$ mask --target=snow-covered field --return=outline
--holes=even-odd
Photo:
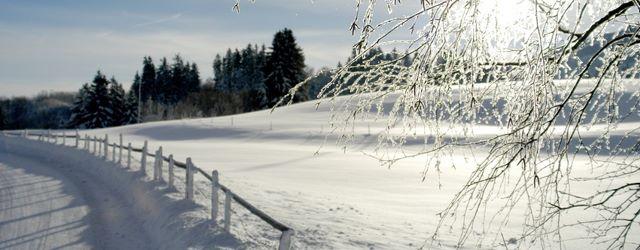
[[[442,241],[433,246],[428,242],[439,219],[437,213],[443,209],[465,181],[479,159],[486,155],[484,148],[456,151],[442,167],[444,171],[441,176],[431,176],[422,182],[425,158],[415,158],[402,161],[390,168],[380,167],[377,161],[361,153],[373,148],[376,143],[375,133],[385,125],[381,122],[362,123],[356,130],[359,140],[346,151],[336,144],[332,136],[325,143],[325,136],[328,132],[329,106],[321,105],[317,111],[314,101],[281,108],[272,113],[266,111],[223,117],[157,122],[114,128],[83,131],[79,133],[114,138],[121,134],[139,148],[146,139],[153,151],[160,146],[181,161],[190,156],[197,166],[208,171],[219,169],[221,182],[273,217],[296,230],[294,241],[296,249],[415,249],[427,244],[426,248],[450,248],[455,246],[456,240],[453,236],[441,235]],[[254,217],[238,208],[233,220],[232,233],[241,242],[238,246],[253,248],[272,248],[277,234]],[[517,238],[522,231],[518,215],[524,211],[513,211],[514,220],[501,233],[505,239]],[[640,126],[639,120],[631,119],[614,130],[621,133]],[[588,241],[573,240],[564,243],[571,249],[594,246]],[[476,133],[480,135],[492,134],[500,129],[490,126],[481,126]],[[201,179],[201,203],[206,204],[206,183]],[[587,164],[587,156],[579,156],[574,160],[576,165]],[[489,249],[499,245],[484,245]],[[16,169],[9,164],[3,168]]]

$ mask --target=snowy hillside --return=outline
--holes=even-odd
[[[421,174],[424,169],[425,159],[416,158],[403,161],[390,169],[379,167],[379,163],[361,152],[372,149],[376,142],[375,134],[385,123],[373,121],[356,129],[360,139],[344,153],[332,136],[324,143],[328,129],[329,105],[323,105],[317,110],[313,101],[281,108],[272,113],[265,111],[225,117],[157,122],[100,130],[80,131],[87,134],[117,136],[120,132],[128,139],[141,145],[144,140],[149,140],[151,150],[163,145],[166,152],[173,152],[178,160],[191,156],[198,167],[208,170],[218,169],[221,174],[221,181],[269,214],[296,229],[295,246],[302,248],[381,248],[385,249],[414,248],[421,246],[429,239],[438,220],[437,213],[445,207],[473,168],[475,162],[483,157],[483,148],[457,152],[444,164],[442,176],[430,176],[423,183]],[[502,233],[506,239],[517,237],[521,230],[521,223],[516,219]],[[500,129],[490,126],[482,126],[476,132],[479,136],[494,133]],[[622,133],[639,125],[636,118],[616,129]],[[439,247],[454,246],[456,239],[441,235],[444,240]],[[573,248],[585,243],[570,240],[566,243]],[[574,164],[586,164],[587,159],[579,156]],[[628,88],[635,89],[638,85],[630,84]],[[251,232],[259,237],[263,232]]]
[[[317,110],[314,101],[275,109],[273,113],[266,111],[224,117],[156,122],[115,128],[84,131],[79,133],[114,138],[121,133],[137,147],[148,139],[150,151],[161,146],[180,160],[191,156],[197,166],[208,171],[219,169],[221,182],[270,215],[295,229],[294,246],[301,249],[407,249],[418,248],[426,244],[427,248],[454,248],[457,240],[455,231],[440,235],[440,241],[434,242],[429,241],[439,220],[437,213],[441,211],[464,183],[477,162],[485,156],[486,149],[481,147],[454,151],[442,165],[442,173],[438,175],[431,174],[423,181],[426,158],[414,158],[402,161],[390,168],[380,167],[377,161],[362,153],[371,151],[376,143],[376,134],[385,124],[381,121],[362,122],[355,130],[358,140],[345,151],[335,143],[335,136],[324,137],[328,134],[329,105],[323,104]],[[231,232],[243,246],[251,248],[272,248],[277,235],[270,227],[235,206],[235,212]],[[612,135],[628,134],[637,140],[640,134],[631,130],[640,126],[640,120],[634,106],[638,98],[624,93],[638,89],[637,83],[627,83],[618,102],[624,104],[621,112],[633,112],[625,122],[612,130]],[[522,231],[523,209],[512,211],[512,220],[499,233],[514,247]],[[564,244],[571,249],[592,245],[579,239],[582,232],[570,230]],[[501,131],[496,125],[477,126],[474,133],[477,137],[493,135]],[[476,236],[490,235],[490,239],[481,248],[499,247],[504,241],[495,239],[496,232],[476,232]],[[202,204],[207,204],[207,183],[200,178],[199,198]],[[574,166],[587,166],[587,155],[579,155],[574,162]],[[599,127],[584,131],[585,139],[591,133],[597,136]],[[575,168],[577,174],[588,172],[589,168]],[[594,190],[591,185],[573,187],[577,189]],[[419,149],[420,145],[408,146],[406,150]],[[631,234],[640,234],[632,230]]]

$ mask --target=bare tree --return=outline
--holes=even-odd
[[[353,127],[362,120],[373,117],[387,121],[387,126],[380,134],[375,156],[383,164],[390,166],[402,159],[427,155],[430,159],[424,173],[441,172],[449,153],[465,149],[482,150],[486,152],[464,185],[441,214],[441,220],[433,240],[447,229],[459,234],[457,246],[461,246],[477,233],[494,232],[493,237],[483,237],[477,244],[507,244],[499,233],[512,218],[511,214],[519,207],[523,207],[523,231],[517,244],[544,246],[564,241],[563,232],[569,228],[584,230],[580,236],[611,248],[639,247],[640,199],[639,87],[632,80],[639,76],[640,6],[637,0],[539,0],[517,1],[487,0],[422,0],[418,3],[395,0],[356,0],[352,32],[360,37],[354,48],[359,56],[335,71],[335,78],[320,92],[321,102],[332,103],[334,132],[346,143],[357,137]],[[404,52],[397,60],[379,64],[353,63],[375,47],[401,47]],[[497,132],[491,135],[478,135],[478,125],[492,125]],[[421,149],[406,148],[407,142],[423,141]],[[400,62],[408,57],[413,59],[409,66]],[[295,93],[305,82],[290,90]],[[580,184],[591,188],[571,188]]]

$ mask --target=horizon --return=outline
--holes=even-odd
[[[32,97],[41,93],[64,92],[75,92],[85,83],[91,81],[98,69],[109,77],[113,76],[128,89],[136,72],[141,70],[143,56],[151,56],[156,63],[162,57],[170,58],[179,53],[185,60],[198,64],[202,81],[213,76],[212,63],[216,54],[223,54],[227,49],[242,48],[249,44],[263,44],[268,48],[274,33],[284,28],[292,29],[299,45],[303,49],[306,65],[317,70],[322,67],[332,67],[349,56],[353,39],[347,25],[352,17],[352,8],[338,8],[336,0],[314,1],[258,1],[254,3],[242,3],[240,13],[233,11],[233,2],[190,0],[177,3],[172,1],[136,2],[120,1],[110,2],[69,0],[53,3],[42,1],[17,2],[5,0],[0,2],[0,40],[0,50],[4,56],[0,60],[0,85],[4,86],[0,97],[7,98],[21,96]]]

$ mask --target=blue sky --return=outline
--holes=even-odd
[[[140,69],[143,56],[150,55],[156,60],[161,57],[171,57],[177,53],[198,64],[203,79],[212,76],[211,64],[215,54],[224,52],[227,48],[243,47],[248,43],[269,44],[274,32],[285,27],[292,29],[305,53],[308,65],[315,68],[334,65],[348,56],[354,39],[348,30],[353,13],[353,2],[342,0],[257,0],[254,4],[242,0],[240,13],[232,12],[233,0],[156,0],[142,1],[120,0],[111,1],[79,0],[0,0],[0,96],[33,95],[41,91],[59,90],[66,91],[78,90],[82,83],[90,81],[98,69],[128,86],[136,71]]]

